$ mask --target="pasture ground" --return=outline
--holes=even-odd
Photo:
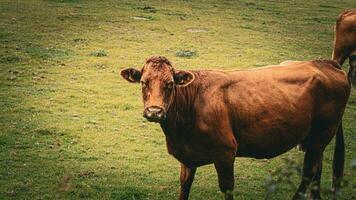
[[[207,0],[203,1],[132,1],[34,0],[22,1],[0,0],[0,181],[0,199],[176,199],[179,191],[179,163],[167,153],[163,134],[158,125],[149,123],[142,118],[142,105],[139,85],[129,84],[119,77],[118,71],[127,66],[141,67],[145,58],[151,55],[166,55],[178,69],[214,69],[231,70],[275,64],[287,60],[306,60],[332,57],[333,26],[337,15],[342,11],[355,5],[353,0],[338,1],[328,0],[294,1],[270,1],[244,0],[236,2]],[[289,158],[301,163],[303,156],[296,148],[279,157],[269,160],[238,158],[235,163],[236,181],[234,195],[236,199],[262,199],[265,194],[264,184],[268,174],[284,166],[284,159]],[[344,116],[346,150],[345,177],[350,183],[343,191],[342,199],[356,199],[356,176],[350,165],[356,157],[356,94],[354,89]],[[190,199],[223,199],[218,187],[216,172],[211,164],[198,169]],[[325,194],[331,186],[331,168],[334,140],[325,151],[322,184],[325,199],[330,199]],[[289,199],[295,191],[286,184],[273,195],[273,199]],[[295,186],[300,182],[296,175],[291,178]]]

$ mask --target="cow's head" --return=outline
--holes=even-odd
[[[193,81],[195,77],[191,72],[179,70],[175,70],[172,66],[170,62],[167,58],[160,56],[154,56],[147,59],[145,64],[140,71],[133,68],[128,68],[121,71],[121,76],[128,81],[132,83],[142,83],[142,93],[144,105],[144,109],[143,116],[150,121],[155,122],[162,122],[166,117],[166,113],[170,106],[172,102],[173,96],[175,92],[175,87],[184,87],[188,85]]]

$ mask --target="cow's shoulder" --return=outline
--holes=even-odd
[[[348,87],[349,85],[347,75],[341,68],[341,66],[336,62],[332,60],[314,60],[309,62],[312,66],[315,73],[317,73],[320,78],[322,83],[327,85],[334,86],[341,85],[339,86]]]

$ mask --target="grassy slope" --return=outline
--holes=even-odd
[[[124,67],[131,66],[140,67],[147,56],[155,54],[167,56],[178,69],[220,69],[229,70],[273,64],[286,60],[305,60],[330,57],[332,50],[332,29],[336,16],[344,9],[354,5],[352,0],[336,4],[332,0],[294,1],[282,2],[245,0],[237,2],[201,1],[140,1],[97,1],[63,0],[22,1],[0,0],[0,66],[0,198],[39,199],[55,198],[174,199],[179,195],[179,163],[166,152],[164,137],[158,125],[147,123],[141,116],[142,106],[139,86],[127,83],[118,76],[118,71]],[[261,199],[264,195],[263,183],[268,173],[283,165],[283,158],[291,158],[301,162],[303,154],[294,149],[280,157],[269,160],[259,160],[240,158],[236,160],[236,183],[234,195],[238,199]],[[355,173],[350,170],[350,160],[355,157],[356,109],[356,97],[354,91],[344,116],[347,147],[346,176],[352,183],[344,191],[344,199],[355,198]],[[192,199],[221,199],[214,166],[206,166],[198,169],[191,195]],[[326,191],[331,185],[332,142],[325,153],[322,186]],[[190,59],[176,57],[175,52],[182,49],[195,50],[198,54]],[[294,190],[286,186],[275,195],[273,199],[285,199],[293,194]],[[96,57],[89,54],[102,49],[108,53],[106,57]],[[197,33],[186,32],[190,28],[205,29],[209,32]],[[152,20],[137,20],[132,17],[147,17]],[[156,9],[143,9],[147,5]],[[295,185],[300,181],[295,179]]]

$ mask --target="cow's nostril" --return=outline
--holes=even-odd
[[[164,109],[160,107],[156,106],[150,106],[152,107],[147,107],[144,112],[144,115],[142,115],[150,121],[154,122],[158,122],[162,121],[165,117]]]
[[[148,110],[149,112],[154,113],[159,113],[164,109],[157,107],[149,107]]]

